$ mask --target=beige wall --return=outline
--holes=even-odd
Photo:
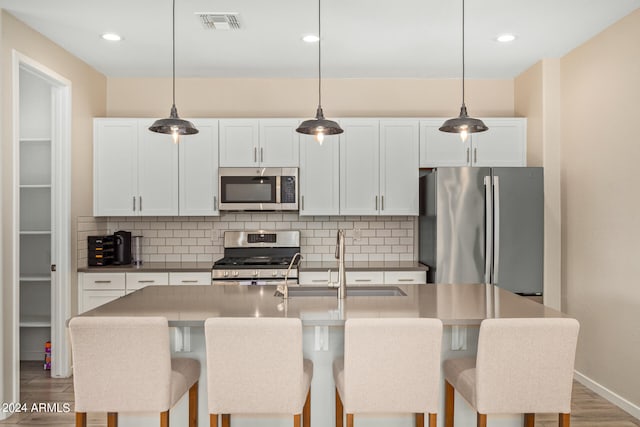
[[[4,255],[2,261],[3,331],[3,338],[0,342],[0,353],[5,355],[4,361],[3,401],[17,400],[18,396],[11,396],[12,385],[10,371],[10,356],[13,350],[10,345],[16,327],[12,322],[14,311],[12,285],[12,247],[13,225],[11,220],[14,207],[11,201],[13,189],[13,171],[12,60],[12,53],[14,49],[71,81],[72,85],[72,166],[71,175],[72,183],[71,212],[71,253],[75,254],[76,217],[91,215],[92,207],[92,117],[106,115],[106,78],[89,66],[4,11],[0,10],[0,36],[2,68],[2,92],[1,117],[2,131],[0,144],[0,159],[2,166],[2,250]],[[72,282],[72,311],[76,306],[76,283],[75,274],[71,274]],[[76,270],[76,257],[71,256],[72,272]]]
[[[193,78],[189,79],[178,79],[176,85],[176,103],[181,117],[309,117],[314,116],[317,103],[317,79],[217,79]],[[323,106],[326,116],[330,118],[353,116],[457,116],[460,106],[461,88],[459,80],[363,79],[340,79],[336,80],[323,80]],[[171,79],[130,78],[108,78],[107,115],[111,117],[125,116],[150,117],[167,117],[171,106]],[[513,80],[476,80],[467,82],[467,103],[471,116],[514,116]]]
[[[563,281],[566,286],[566,311],[582,323],[576,365],[577,370],[635,404],[640,406],[640,189],[640,147],[637,129],[637,111],[640,86],[640,9],[635,11],[561,59],[562,109],[562,195]]]

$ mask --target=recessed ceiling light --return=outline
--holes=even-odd
[[[506,33],[498,36],[496,39],[499,42],[506,43],[514,41],[516,38],[516,36],[512,34],[508,33]]]
[[[303,37],[302,40],[308,43],[314,43],[319,41],[319,37],[315,35],[307,35]]]
[[[123,38],[119,35],[114,33],[105,33],[101,35],[101,38],[108,41],[121,41],[122,39]]]

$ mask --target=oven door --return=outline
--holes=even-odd
[[[272,210],[277,211],[298,209],[297,196],[297,168],[219,168],[219,195],[220,199],[219,210],[243,211],[248,210]]]

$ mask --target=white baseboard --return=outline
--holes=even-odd
[[[581,373],[577,371],[574,371],[574,376],[575,380],[607,400],[630,414],[634,417],[640,420],[640,406],[637,405],[631,402],[600,384]]]

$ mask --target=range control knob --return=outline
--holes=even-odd
[[[253,275],[255,277],[257,277],[259,274],[258,270],[254,270]]]
[[[237,271],[233,271],[233,273],[232,273],[234,277],[238,277],[239,276],[239,272]]]
[[[229,276],[229,272],[228,271],[224,271],[223,274],[224,277],[228,277]]]
[[[275,277],[278,275],[278,271],[277,270],[273,270],[275,271],[272,271],[272,276]]]

